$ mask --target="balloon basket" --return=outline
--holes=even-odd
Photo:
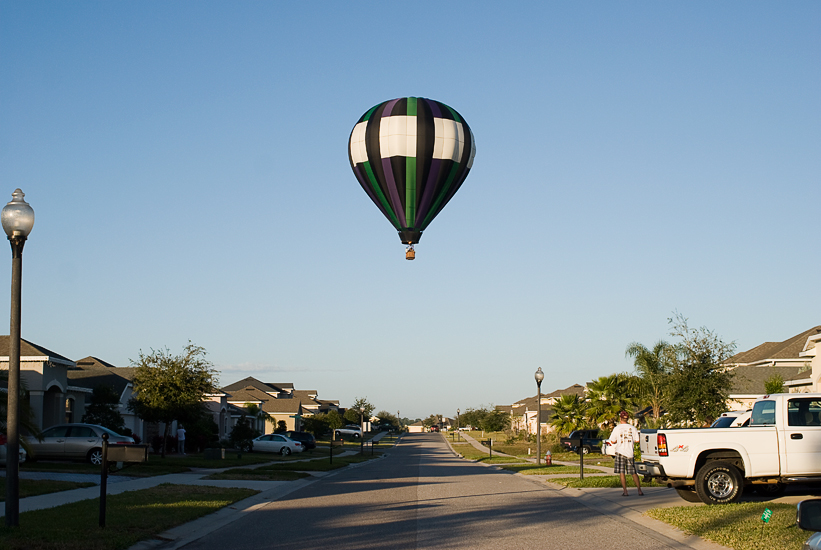
[[[415,258],[415,251],[412,245],[406,248],[406,260],[414,260]]]

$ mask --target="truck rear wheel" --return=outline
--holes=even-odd
[[[703,502],[699,496],[693,489],[687,488],[675,488],[676,491],[679,497],[688,502]]]
[[[695,485],[696,493],[705,504],[725,504],[737,501],[743,493],[743,479],[739,471],[733,464],[723,461],[709,461],[697,472]]]

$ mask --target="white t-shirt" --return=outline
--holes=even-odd
[[[183,428],[179,428],[177,431],[177,436],[178,440],[184,440],[185,438],[186,430]]]
[[[630,424],[625,423],[621,423],[615,427],[610,436],[609,440],[609,444],[613,446],[616,453],[626,457],[632,458],[634,455],[634,443],[639,441],[640,435],[637,429]]]

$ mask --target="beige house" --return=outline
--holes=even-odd
[[[731,410],[748,410],[754,401],[765,393],[764,383],[774,375],[781,375],[789,392],[800,392],[819,391],[818,381],[821,376],[821,359],[816,359],[815,345],[821,338],[821,326],[817,326],[780,342],[765,342],[754,348],[737,354],[725,361],[725,365],[734,373],[733,386],[730,393],[729,406]]]
[[[586,387],[578,384],[574,384],[568,388],[557,390],[547,394],[542,394],[541,400],[537,406],[538,395],[522,399],[509,406],[499,406],[495,408],[511,414],[511,428],[515,431],[523,430],[534,435],[537,431],[538,409],[541,406],[541,419],[540,434],[546,434],[556,430],[548,423],[553,412],[552,405],[564,395],[576,395],[583,398],[586,393]]]
[[[21,338],[20,356],[20,379],[29,392],[29,402],[35,417],[36,424],[42,429],[65,422],[66,418],[66,398],[70,388],[67,373],[68,369],[75,366],[74,362],[63,356]],[[9,370],[9,335],[0,336],[0,369]]]

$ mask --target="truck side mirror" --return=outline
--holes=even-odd
[[[821,499],[812,499],[799,502],[797,509],[797,517],[796,522],[801,529],[812,531],[821,531]]]

